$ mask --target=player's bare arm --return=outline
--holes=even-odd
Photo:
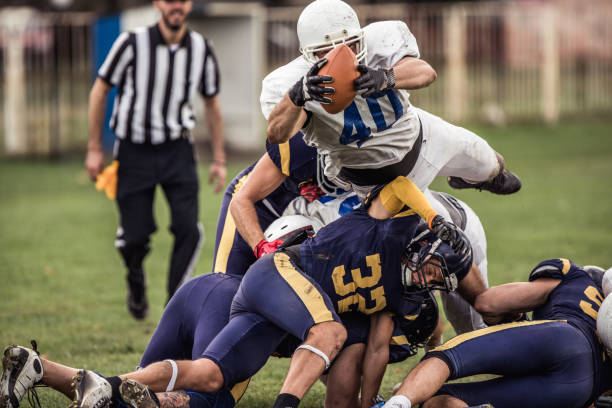
[[[393,333],[394,323],[388,312],[379,312],[372,316],[370,322],[370,329],[368,337],[368,341],[364,358],[361,392],[361,408],[367,408],[371,407],[380,387],[389,359],[389,343]]]
[[[217,182],[214,188],[215,194],[222,190],[226,180],[226,159],[224,146],[223,129],[223,121],[219,102],[217,96],[204,98],[205,108],[205,119],[208,129],[212,146],[213,159],[210,167],[209,184],[213,184],[216,179]]]
[[[276,144],[284,143],[289,140],[291,136],[297,133],[302,127],[306,121],[307,117],[306,113],[301,106],[296,106],[291,100],[287,93],[276,106],[271,113],[268,122],[267,135],[269,143]]]
[[[258,243],[264,239],[264,233],[258,221],[258,217],[254,205],[257,201],[261,200],[278,188],[286,178],[270,158],[268,154],[264,154],[253,169],[243,187],[236,193],[231,202],[229,208],[238,231],[251,248],[255,249]]]
[[[90,92],[89,99],[88,117],[89,123],[89,138],[85,163],[86,170],[90,179],[95,180],[98,174],[103,170],[104,164],[104,153],[102,147],[102,135],[107,97],[109,92],[113,87],[100,78],[97,78]]]
[[[437,74],[435,70],[425,61],[421,59],[412,57],[404,57],[396,64],[392,68],[395,78],[395,84],[394,88],[399,89],[413,90],[426,87],[436,80]]]
[[[483,293],[487,290],[487,287],[478,266],[473,262],[470,270],[466,276],[460,281],[457,291],[467,302],[473,305],[477,296]]]
[[[545,303],[549,295],[559,284],[562,280],[550,278],[541,278],[531,282],[515,282],[489,288],[475,299],[475,309],[482,314],[484,319],[487,324],[495,324],[501,321],[512,320],[507,317],[513,315],[517,316],[523,313],[530,311]]]

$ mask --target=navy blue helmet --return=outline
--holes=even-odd
[[[450,246],[438,238],[433,232],[429,230],[426,224],[423,224],[418,227],[414,238],[407,247],[405,252],[406,262],[402,276],[405,287],[416,285],[425,288],[448,291],[453,291],[457,288],[458,284],[468,273],[472,265],[473,257],[471,249],[465,255],[459,255],[454,252]],[[442,281],[427,281],[425,271],[429,267],[440,268],[442,272]],[[412,274],[416,272],[420,280],[416,282],[412,282]],[[457,231],[461,234],[464,232]]]

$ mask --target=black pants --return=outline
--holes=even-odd
[[[153,214],[153,205],[156,186],[160,185],[169,204],[171,215],[171,223],[170,230],[175,239],[170,262],[167,290],[170,298],[184,280],[190,276],[197,259],[202,236],[201,227],[198,222],[198,196],[199,186],[192,143],[186,137],[173,141],[169,141],[159,145],[143,144],[136,144],[126,141],[120,141],[116,152],[119,163],[117,194],[117,203],[120,215],[120,225],[117,235],[116,245],[124,259],[128,272],[142,267],[142,262],[149,249],[149,236],[157,229]]]

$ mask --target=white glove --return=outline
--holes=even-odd
[[[395,395],[388,400],[383,407],[384,408],[411,408],[411,403],[409,399],[403,395]]]

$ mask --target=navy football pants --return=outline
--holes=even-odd
[[[439,393],[455,396],[470,405],[490,403],[497,408],[538,407],[536,408],[582,407],[588,401],[593,390],[594,376],[594,360],[590,344],[583,333],[578,329],[563,321],[532,321],[493,326],[458,336],[427,354],[425,358],[436,357],[443,359],[449,367],[451,372],[449,380],[480,374],[493,374],[501,376],[487,381],[447,384],[442,387]]]

